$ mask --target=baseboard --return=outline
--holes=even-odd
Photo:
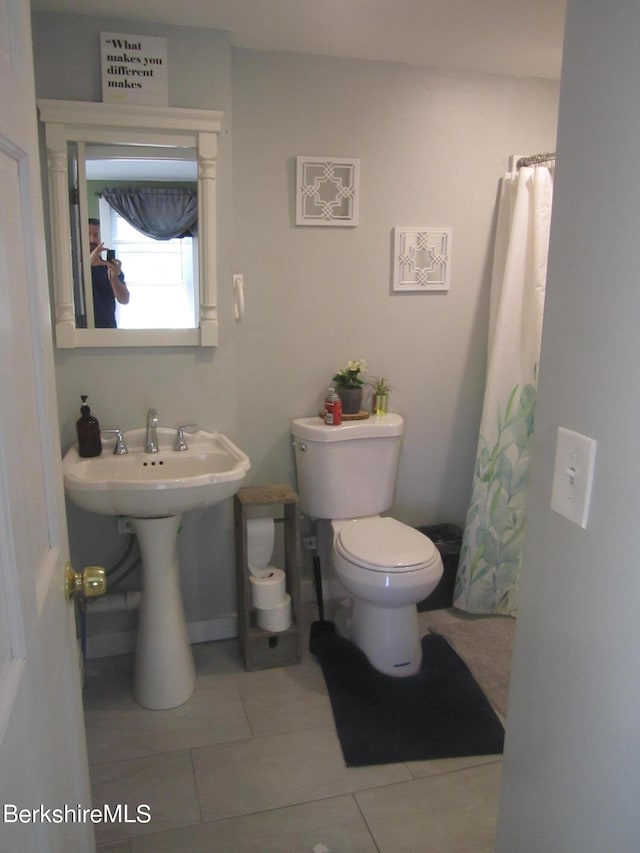
[[[187,623],[187,632],[190,644],[192,644],[233,638],[237,636],[237,617],[235,613],[227,616]],[[94,635],[87,638],[87,659],[92,659],[132,653],[135,649],[136,632],[131,630],[126,632],[117,632]]]
[[[136,631],[125,631],[92,635],[87,638],[87,659],[94,659],[132,653],[135,649]],[[237,614],[186,623],[189,643],[193,644],[233,638],[237,636]],[[344,589],[337,579],[331,578],[323,582],[323,596],[326,602],[341,599],[345,594]],[[303,603],[316,603],[315,587],[312,580],[304,579],[301,584],[301,599]]]

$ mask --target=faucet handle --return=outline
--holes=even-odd
[[[176,440],[174,446],[174,450],[180,452],[188,450],[188,446],[184,438],[184,432],[194,432],[197,428],[195,424],[185,424],[178,427],[177,428]]]
[[[104,435],[116,435],[116,441],[113,453],[116,455],[126,455],[128,452],[124,438],[123,431],[119,429],[105,429],[100,431]]]

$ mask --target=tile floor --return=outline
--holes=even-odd
[[[209,852],[337,853],[367,851],[406,853],[482,853],[493,849],[502,756],[426,761],[361,768],[345,768],[321,669],[306,649],[301,665],[246,673],[235,640],[193,646],[197,671],[196,691],[186,704],[170,711],[148,711],[139,706],[131,696],[131,660],[129,656],[87,661],[85,714],[94,804],[127,804],[130,821],[140,804],[151,807],[150,823],[123,822],[96,827],[98,849],[130,853]],[[441,628],[447,611],[419,614],[424,634],[436,618]]]

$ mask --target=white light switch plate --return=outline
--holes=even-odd
[[[552,510],[583,528],[587,528],[587,523],[592,487],[596,448],[596,441],[573,431],[560,427],[558,432],[551,503]]]

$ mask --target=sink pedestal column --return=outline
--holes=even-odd
[[[169,709],[183,704],[192,694],[195,683],[195,670],[191,648],[188,640],[181,595],[177,551],[177,534],[182,519],[179,515],[159,518],[130,518],[140,546],[142,561],[142,592],[137,637],[134,676],[134,696],[139,703],[149,709]]]

